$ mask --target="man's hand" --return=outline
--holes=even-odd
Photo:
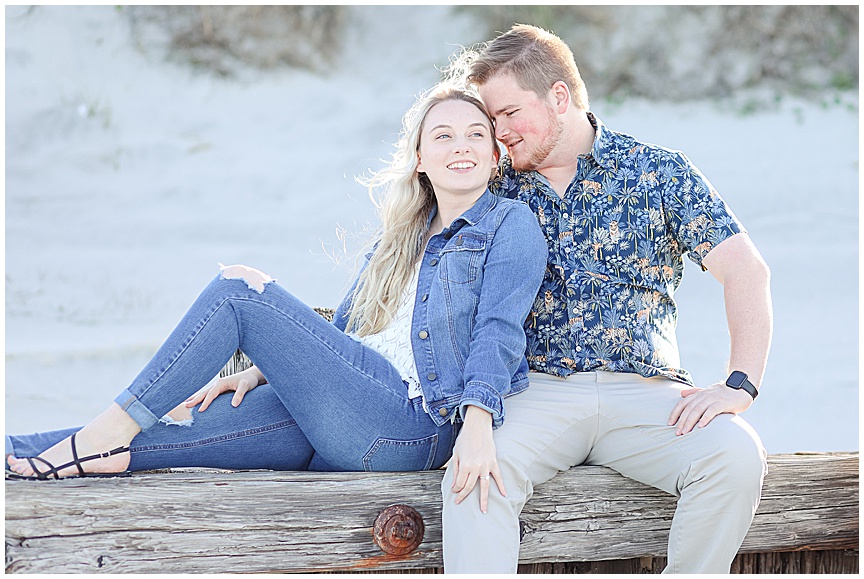
[[[719,414],[737,414],[746,410],[753,403],[753,398],[744,390],[730,388],[723,383],[717,383],[705,388],[691,388],[681,391],[682,400],[676,404],[669,418],[668,425],[677,425],[676,435],[682,435],[690,432],[695,427],[703,428],[709,424],[711,420]]]
[[[480,494],[480,508],[483,513],[487,512],[488,497],[490,486],[490,478],[494,480],[501,494],[507,496],[503,481],[497,462],[495,445],[492,436],[492,417],[490,413],[478,407],[468,406],[464,423],[455,444],[451,460],[453,465],[453,480],[451,491],[458,494],[455,500],[457,505],[468,496],[479,480]]]

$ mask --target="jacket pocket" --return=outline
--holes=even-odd
[[[442,251],[440,257],[441,262],[439,270],[439,275],[442,280],[453,283],[464,284],[474,282],[477,278],[481,263],[486,247],[486,239],[466,235],[455,238]]]
[[[409,440],[398,440],[383,438],[377,440],[363,458],[364,471],[413,471],[430,470],[436,453],[438,442],[438,435],[434,434],[425,438]]]

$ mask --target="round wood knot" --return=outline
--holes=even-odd
[[[393,505],[383,509],[376,519],[374,527],[374,541],[384,552],[393,555],[405,555],[415,550],[423,540],[425,528],[421,515],[412,507],[405,505]]]

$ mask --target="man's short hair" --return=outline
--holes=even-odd
[[[589,101],[587,91],[576,64],[571,50],[559,37],[538,27],[529,25],[514,25],[509,31],[488,42],[471,62],[467,78],[469,83],[482,85],[498,72],[512,74],[523,89],[533,91],[541,98],[545,99],[554,82],[564,81],[570,89],[574,105],[584,110],[589,110]]]

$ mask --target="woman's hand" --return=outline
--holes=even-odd
[[[189,408],[201,403],[198,412],[204,412],[216,397],[231,390],[235,392],[231,402],[233,407],[238,407],[246,393],[265,382],[264,375],[254,366],[253,366],[245,370],[219,379],[211,385],[207,385],[185,401],[184,405]]]
[[[453,483],[450,490],[458,494],[455,500],[456,504],[462,502],[471,492],[479,480],[480,490],[480,508],[483,513],[487,512],[488,497],[490,486],[490,477],[494,479],[502,496],[507,495],[497,461],[495,445],[492,436],[492,417],[490,413],[476,406],[468,406],[463,426],[455,444],[452,457],[453,467]]]

